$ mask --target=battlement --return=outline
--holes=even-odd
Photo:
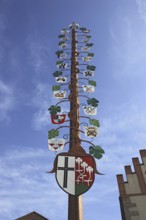
[[[117,175],[117,179],[119,190],[120,195],[119,198],[121,210],[122,220],[142,220],[146,219],[146,210],[145,206],[146,202],[146,150],[140,150],[141,160],[142,158],[142,163],[139,162],[139,158],[132,158],[132,160],[134,168],[134,172],[132,172],[131,166],[125,166],[125,170],[127,181],[124,181],[123,175],[121,174]]]
[[[140,158],[132,158],[132,160],[134,167],[134,172],[132,172],[131,166],[125,166],[125,171],[127,179],[125,182],[122,174],[117,175],[117,179],[120,195],[122,197],[124,197],[132,195],[142,195],[140,194],[146,195],[146,150],[144,149],[145,150],[140,150],[141,160],[142,158],[142,164],[140,164],[139,159]]]

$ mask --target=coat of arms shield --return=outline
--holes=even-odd
[[[52,92],[54,93],[54,98],[60,99],[61,98],[65,98],[66,94],[66,91],[56,91]]]
[[[94,160],[92,156],[66,156],[58,155],[57,159],[57,163],[56,178],[58,184],[61,188],[63,190],[67,193],[72,195],[77,196],[82,194],[89,190],[92,185],[94,181],[94,175],[95,177],[94,170]]]
[[[56,138],[51,138],[53,139],[48,139],[48,146],[49,150],[54,151],[59,151],[63,150],[65,142],[65,140],[64,139]]]
[[[53,114],[55,115],[51,115],[51,120],[53,124],[63,124],[64,123],[66,118],[66,114]]]
[[[67,77],[55,77],[56,82],[63,83],[65,83],[67,81]]]

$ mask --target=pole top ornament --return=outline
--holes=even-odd
[[[69,25],[69,28],[72,29],[78,29],[79,28],[79,24],[78,24],[74,22],[71,22],[73,23]]]

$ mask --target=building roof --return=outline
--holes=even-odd
[[[26,214],[26,215],[16,219],[17,220],[50,220],[46,218],[34,211],[33,212]]]

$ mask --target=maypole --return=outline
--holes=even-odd
[[[84,152],[82,148],[80,146],[81,143],[80,138],[80,134],[79,127],[80,129],[79,118],[79,111],[78,82],[78,67],[77,69],[78,64],[77,59],[78,55],[77,48],[77,42],[76,31],[77,27],[75,23],[73,23],[72,26],[71,39],[72,37],[72,44],[71,63],[71,72],[70,91],[69,99],[70,103],[70,112],[68,116],[69,116],[70,120],[70,143],[69,152],[71,152],[74,154],[72,155],[77,155],[81,150]],[[82,205],[81,196],[77,196],[69,195],[68,198],[68,219],[70,220],[74,220],[74,219],[78,220],[82,220]]]
[[[88,36],[89,30],[85,28],[80,28],[79,25],[74,22],[69,26],[69,29],[62,29],[59,37],[61,40],[59,43],[61,50],[57,51],[56,53],[59,59],[56,64],[59,71],[54,72],[55,80],[60,84],[52,87],[54,98],[61,99],[56,105],[52,105],[49,109],[51,116],[51,120],[53,124],[59,124],[68,123],[64,126],[61,126],[48,132],[48,141],[49,149],[56,152],[63,149],[65,145],[69,144],[69,148],[68,152],[59,153],[54,160],[54,166],[50,173],[56,173],[56,179],[58,184],[68,195],[68,220],[83,220],[82,207],[82,200],[81,195],[90,189],[94,181],[95,174],[100,174],[96,168],[96,163],[94,157],[100,159],[104,151],[100,146],[93,144],[93,139],[97,136],[99,124],[99,121],[90,116],[96,115],[98,103],[98,100],[94,98],[90,98],[90,95],[95,90],[96,82],[89,79],[94,75],[95,67],[86,64],[93,58],[94,54],[89,52],[89,51],[93,44],[88,42],[92,36]],[[62,139],[57,137],[61,128],[69,128],[70,132],[69,137],[69,141],[65,142],[65,134]],[[61,108],[60,104],[67,101],[70,102],[70,110],[67,116],[65,113],[57,114],[61,112]],[[85,116],[80,115],[80,108],[81,104],[79,99],[87,99],[87,105],[83,104],[83,109]],[[81,145],[81,142],[90,144],[89,149],[89,153],[86,152]],[[65,70],[71,71],[69,80],[63,74]],[[82,132],[86,137],[91,138],[91,142],[80,137]],[[63,84],[68,86],[67,90],[60,90]],[[79,122],[84,119],[89,121],[90,125],[84,122]],[[69,42],[71,46],[71,50],[67,49]],[[82,95],[82,91],[88,93],[89,95]],[[80,66],[85,66],[87,69],[81,69]],[[67,99],[66,96],[69,89],[69,93]],[[81,81],[88,82],[88,84],[85,84]],[[83,130],[81,130],[81,126],[83,123]],[[65,120],[68,115],[69,120]],[[83,76],[79,77],[81,73]]]

